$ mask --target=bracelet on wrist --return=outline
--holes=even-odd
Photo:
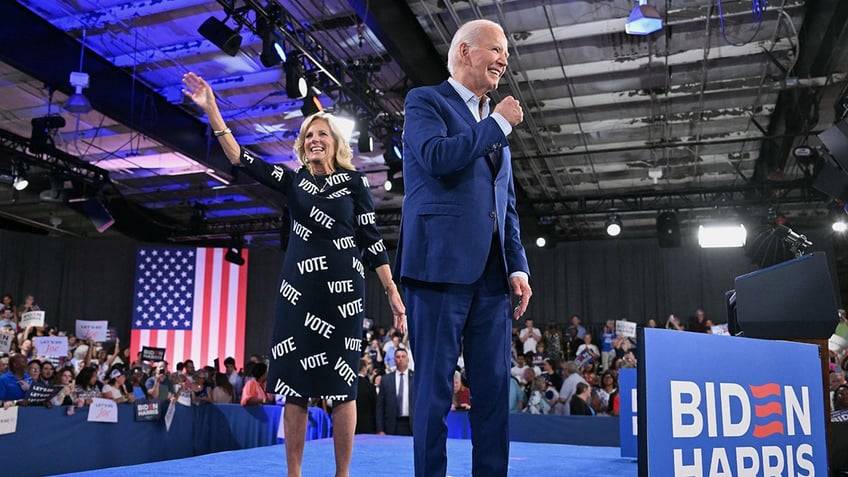
[[[225,128],[225,129],[218,131],[213,130],[213,135],[216,137],[225,136],[223,135],[231,134],[232,132],[230,128]]]

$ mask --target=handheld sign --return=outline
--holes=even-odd
[[[143,422],[158,421],[160,417],[160,402],[157,400],[145,400],[147,399],[134,402],[134,414],[136,422]]]
[[[146,361],[150,361],[157,362],[164,361],[165,354],[166,352],[166,348],[159,348],[143,346],[142,349],[142,360]]]
[[[636,323],[624,320],[615,320],[615,326],[616,334],[620,336],[629,337],[629,338],[636,337]]]
[[[24,329],[28,327],[37,327],[44,326],[45,312],[43,311],[32,311],[21,314],[20,326]]]
[[[118,410],[117,403],[111,399],[97,398],[93,398],[90,407],[89,406],[88,422],[118,423]]]
[[[16,432],[18,417],[18,407],[14,406],[4,410],[1,406],[0,409],[0,435],[7,434],[11,434]]]
[[[0,332],[0,353],[8,353],[11,348],[11,344],[14,338],[14,333]]]
[[[168,408],[165,415],[165,419],[166,431],[169,431],[175,414],[176,406],[175,401],[170,401]]]
[[[67,337],[61,336],[47,336],[43,337],[34,337],[33,344],[39,356],[54,357],[66,357],[68,354],[68,341]]]
[[[93,339],[94,341],[103,342],[107,341],[108,335],[108,321],[98,321],[76,320],[76,336],[84,340]]]
[[[54,396],[62,389],[62,385],[46,385],[35,383],[30,385],[25,398],[29,403],[31,405],[36,405],[41,404],[50,399]]]

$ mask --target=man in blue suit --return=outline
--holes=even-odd
[[[414,398],[413,385],[414,373],[408,369],[409,361],[407,350],[401,347],[396,349],[394,353],[396,365],[396,369],[383,375],[380,385],[380,392],[377,396],[376,415],[376,429],[378,434],[401,435],[413,435],[412,430],[414,410],[412,406]]]
[[[415,389],[414,458],[416,477],[444,476],[446,472],[446,417],[451,404],[453,374],[461,348],[473,401],[469,417],[472,429],[472,475],[479,477],[506,476],[509,450],[508,415],[511,321],[524,314],[532,292],[528,282],[529,270],[520,235],[507,137],[524,116],[518,101],[509,96],[492,108],[486,93],[496,88],[507,67],[507,41],[501,26],[486,20],[475,20],[460,27],[451,43],[447,65],[452,78],[437,86],[415,88],[406,97],[404,135],[404,179],[406,191],[395,274],[404,286],[410,330],[410,342],[418,364],[414,378]],[[518,297],[518,305],[511,311],[509,289]]]

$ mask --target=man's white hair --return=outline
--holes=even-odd
[[[447,66],[450,75],[453,76],[455,67],[459,58],[459,48],[462,43],[475,44],[479,36],[481,29],[487,26],[494,26],[503,31],[502,27],[498,24],[492,21],[484,19],[480,19],[467,22],[460,27],[455,34],[452,40],[449,48]]]

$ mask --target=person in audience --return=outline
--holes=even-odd
[[[522,412],[526,404],[525,395],[522,385],[515,376],[510,376],[509,401],[509,405],[510,413]]]
[[[234,357],[227,357],[224,362],[225,368],[225,374],[233,390],[234,399],[233,402],[240,402],[241,393],[244,385],[243,377],[241,375],[236,369],[236,363]]]
[[[556,360],[562,360],[562,332],[554,321],[550,321],[543,335],[543,341],[545,345],[546,357]]]
[[[591,399],[591,389],[589,385],[583,382],[579,382],[576,387],[575,394],[570,399],[570,413],[572,416],[581,415],[594,416],[594,411],[589,404],[589,400]]]
[[[102,347],[97,351],[98,369],[98,377],[100,381],[104,381],[108,379],[108,375],[111,371],[112,367],[119,355],[120,351],[120,341],[117,337],[113,347],[107,348]]]
[[[356,402],[357,416],[355,434],[376,434],[376,418],[377,392],[373,382],[369,379],[372,369],[370,355],[366,353],[360,360],[357,386],[357,398]]]
[[[451,409],[457,411],[466,411],[471,409],[471,396],[469,388],[463,383],[462,375],[458,370],[454,374],[454,391],[453,393]]]
[[[592,334],[584,334],[583,339],[583,343],[577,347],[576,355],[579,356],[585,351],[591,356],[594,362],[600,362],[601,356],[600,351],[596,345],[592,341]]]
[[[16,332],[17,328],[17,324],[16,317],[12,309],[13,308],[4,308],[0,314],[0,329],[7,330],[12,333]]]
[[[846,382],[844,373],[842,369],[836,369],[829,373],[829,397],[832,402],[835,390],[840,386],[847,383]]]
[[[55,372],[55,367],[53,363],[49,361],[45,360],[41,364],[40,376],[38,382],[45,385],[49,385],[54,378]]]
[[[591,400],[591,407],[595,410],[597,415],[610,415],[610,409],[611,401],[610,399],[617,390],[617,380],[611,371],[606,371],[602,374],[600,386],[594,389]]]
[[[582,324],[582,318],[577,314],[573,314],[570,319],[570,323],[569,329],[574,329],[576,333],[575,334],[576,339],[582,342],[584,337],[586,333],[586,329]]]
[[[207,372],[206,368],[195,371],[192,381],[188,383],[190,390],[191,388],[192,404],[203,404],[212,402],[212,398],[211,393],[212,387],[207,384]]]
[[[586,382],[590,387],[594,387],[598,385],[598,378],[596,372],[596,367],[594,361],[589,361],[583,365],[580,372]]]
[[[527,318],[525,321],[525,327],[519,332],[519,339],[522,344],[522,353],[526,354],[527,352],[533,353],[536,349],[536,344],[542,340],[542,336],[540,330],[534,326],[534,322],[532,318]]]
[[[266,404],[274,404],[274,399],[265,392],[265,388],[267,377],[267,365],[261,362],[253,364],[252,375],[254,379],[246,383],[242,393],[242,397],[240,402],[242,406]]]
[[[20,315],[32,311],[42,311],[41,307],[35,303],[34,295],[25,295],[22,306],[18,310],[19,314],[18,318],[20,321]]]
[[[0,356],[0,375],[5,374],[9,369],[9,356],[5,354],[1,355]]]
[[[148,391],[150,398],[162,401],[167,401],[171,397],[176,395],[176,390],[167,367],[167,362],[163,361],[158,363],[152,376],[147,379],[145,386]]]
[[[697,309],[694,315],[691,319],[688,327],[689,331],[697,332],[706,333],[709,329],[706,322],[705,313],[702,309]]]
[[[51,399],[51,404],[55,406],[72,406],[81,407],[85,405],[84,400],[78,396],[75,390],[73,370],[68,367],[60,369],[60,370],[53,379],[52,384],[62,386],[58,393]]]
[[[390,338],[383,346],[383,350],[385,365],[385,373],[393,372],[396,368],[396,364],[394,359],[395,355],[395,350],[399,347],[401,340],[401,334],[397,332],[393,332]]]
[[[126,384],[126,375],[121,366],[117,365],[112,367],[108,375],[108,382],[104,384],[101,390],[102,398],[111,399],[118,403],[132,403],[136,400],[134,394],[128,391]]]
[[[543,341],[536,344],[536,348],[532,355],[532,365],[537,368],[541,369],[543,364],[544,359],[546,358],[545,345]]]
[[[98,381],[96,369],[90,366],[87,366],[80,370],[76,378],[76,384],[75,391],[78,396],[83,399],[85,405],[90,405],[93,398],[98,398],[102,397],[101,387]]]
[[[657,323],[655,319],[652,318],[647,320],[645,327],[648,328],[656,328],[658,327]]]
[[[618,387],[610,396],[609,400],[610,400],[609,406],[607,411],[610,416],[619,416],[620,412],[620,390]]]
[[[832,403],[833,409],[830,418],[831,422],[848,422],[848,385],[843,384],[835,389]]]
[[[666,324],[665,328],[678,331],[683,331],[686,329],[682,325],[679,318],[673,313],[669,315]]]
[[[17,308],[15,304],[12,295],[9,293],[7,293],[2,296],[2,300],[0,300],[0,310],[10,310],[17,319]]]
[[[9,362],[9,370],[0,377],[0,402],[4,402],[4,407],[11,405],[25,405],[28,403],[24,399],[26,394],[33,382],[32,379],[26,371],[27,365],[26,357],[21,354],[15,354],[10,357]]]
[[[576,393],[577,386],[580,382],[588,387],[588,385],[583,377],[579,372],[577,364],[572,361],[565,362],[564,369],[566,374],[561,387],[556,405],[554,410],[555,414],[566,415],[570,414],[570,405],[571,399]]]
[[[583,340],[577,337],[577,332],[578,330],[574,327],[570,327],[565,331],[564,349],[564,353],[566,361],[571,361],[575,359],[577,354],[576,353],[579,346],[583,344]]]
[[[402,347],[395,350],[396,371],[385,374],[381,382],[381,389],[378,395],[376,411],[376,426],[378,434],[403,435],[412,435],[413,423],[413,408],[412,403],[414,402],[413,373],[408,370],[408,352]]]
[[[41,383],[41,361],[37,359],[34,359],[27,364],[27,374],[30,376],[32,383]]]
[[[510,374],[517,379],[522,386],[526,385],[527,383],[524,378],[524,371],[530,367],[527,365],[524,353],[516,355],[517,364],[511,368]]]
[[[532,391],[533,383],[536,377],[537,377],[532,367],[527,367],[524,371],[524,383],[522,386],[523,398],[523,402],[527,405],[530,395]]]
[[[623,361],[623,357],[616,356],[612,361],[610,367],[609,371],[615,376],[616,380],[618,380],[619,372],[622,367]]]
[[[601,366],[604,371],[608,370],[615,353],[613,346],[613,342],[616,336],[615,329],[615,325],[613,320],[607,320],[599,336],[601,359]]]
[[[183,373],[187,377],[189,382],[193,381],[196,371],[194,362],[190,359],[183,361],[182,375]]]
[[[534,414],[549,414],[551,410],[550,403],[546,400],[544,395],[547,389],[547,384],[543,377],[537,377],[532,381],[527,405],[523,412]]]
[[[551,358],[546,358],[542,364],[542,370],[540,376],[544,378],[548,384],[552,385],[557,391],[561,388],[562,382],[562,378],[558,371],[558,361]]]
[[[215,385],[211,393],[211,402],[221,404],[230,404],[235,402],[235,397],[236,393],[234,388],[228,377],[225,373],[215,373]]]
[[[131,391],[135,399],[136,400],[147,399],[150,397],[146,387],[146,380],[147,378],[141,367],[133,367],[129,376]]]

